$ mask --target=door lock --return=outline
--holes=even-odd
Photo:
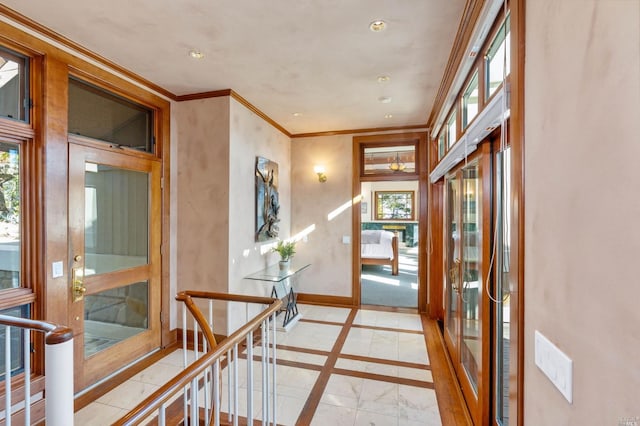
[[[86,292],[86,288],[83,283],[84,269],[83,265],[81,266],[72,268],[72,289],[71,287],[72,292],[73,302],[77,302],[78,301],[83,300],[84,295]]]

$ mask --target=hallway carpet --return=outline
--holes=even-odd
[[[379,265],[363,265],[361,272],[361,303],[365,305],[372,305],[409,308],[417,308],[417,271],[418,267],[417,256],[417,247],[413,248],[401,248],[399,255],[399,275],[395,276],[391,275],[391,267]]]

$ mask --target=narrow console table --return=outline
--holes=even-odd
[[[280,270],[278,263],[265,269],[245,277],[246,279],[265,282],[272,286],[271,297],[277,297],[283,301],[283,306],[281,310],[284,314],[283,322],[281,328],[287,331],[302,317],[298,310],[295,289],[300,272],[308,268],[311,264],[293,264],[286,270]]]

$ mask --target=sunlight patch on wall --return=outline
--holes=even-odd
[[[329,213],[327,217],[327,218],[330,222],[346,210],[353,205],[360,203],[361,199],[363,198],[361,194],[359,194],[351,200],[348,201],[334,210]]]

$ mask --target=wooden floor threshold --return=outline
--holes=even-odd
[[[443,426],[473,425],[473,423],[460,387],[455,375],[453,365],[445,348],[444,339],[436,321],[428,319],[422,315],[422,323],[431,366],[434,385],[442,422]]]

